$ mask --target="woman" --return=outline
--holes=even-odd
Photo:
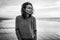
[[[18,40],[36,40],[37,39],[36,32],[36,21],[35,17],[32,16],[33,12],[33,7],[31,3],[27,2],[23,4],[22,7],[21,11],[21,15],[17,16],[16,19],[16,28],[15,26],[16,33]]]

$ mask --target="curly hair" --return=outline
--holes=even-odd
[[[26,9],[26,5],[31,5],[33,7],[31,3],[30,2],[26,2],[22,4],[21,13],[24,18],[26,17],[26,11],[23,10]],[[29,16],[30,17],[32,14],[29,15]],[[33,8],[32,7],[32,9],[33,9]]]

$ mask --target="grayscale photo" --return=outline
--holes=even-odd
[[[60,0],[0,0],[0,40],[60,40]]]

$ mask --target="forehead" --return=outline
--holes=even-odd
[[[26,5],[26,7],[33,7],[30,5]]]

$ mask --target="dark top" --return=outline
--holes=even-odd
[[[25,19],[21,16],[17,16],[16,19],[16,31],[19,31],[15,33],[18,35],[16,36],[20,36],[22,38],[33,38],[35,36],[36,28],[36,21],[35,17],[31,16],[30,18]]]

